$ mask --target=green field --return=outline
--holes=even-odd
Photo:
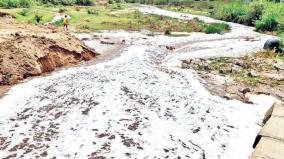
[[[51,21],[54,16],[59,13],[64,15],[65,14],[69,15],[72,17],[69,22],[71,26],[75,27],[76,31],[86,31],[109,30],[116,30],[123,29],[133,31],[144,29],[157,32],[196,32],[217,33],[221,34],[226,32],[230,30],[229,26],[224,27],[223,25],[216,25],[216,23],[212,29],[212,25],[207,24],[202,21],[198,19],[194,19],[189,21],[180,21],[176,19],[172,18],[148,14],[143,14],[135,10],[136,4],[118,3],[113,4],[109,4],[106,6],[57,6],[50,7],[42,6],[33,6],[29,8],[24,8],[0,9],[0,12],[8,13],[16,17],[16,21],[19,23],[36,23],[35,17],[41,17],[40,23],[44,24]],[[62,22],[58,22],[54,25],[61,26]]]

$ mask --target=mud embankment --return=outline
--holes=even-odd
[[[82,42],[70,34],[66,33],[62,30],[49,26],[40,26],[12,24],[7,25],[3,24],[2,26],[0,23],[0,46],[1,44],[0,53],[0,85],[9,85],[17,83],[22,80],[30,76],[40,75],[43,73],[53,71],[57,67],[65,66],[71,64],[77,63],[81,61],[86,61],[91,59],[98,55],[96,51],[88,47]]]

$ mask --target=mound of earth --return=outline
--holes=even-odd
[[[82,42],[70,34],[65,32],[61,29],[56,28],[52,26],[41,26],[17,24],[12,23],[8,25],[4,23],[0,23],[0,85],[9,85],[17,83],[18,81],[30,76],[39,75],[43,73],[53,71],[56,67],[60,67],[69,64],[73,64],[83,60],[89,60],[93,58],[97,55],[96,51],[88,47]]]

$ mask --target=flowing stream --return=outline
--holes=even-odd
[[[193,33],[189,36],[181,37],[169,37],[162,35],[151,35],[147,32],[105,31],[88,34],[73,34],[93,48],[94,37],[100,36],[112,39],[125,39],[125,46],[121,51],[119,56],[107,61],[92,65],[66,69],[53,73],[49,76],[36,78],[24,83],[14,86],[0,101],[0,158],[11,156],[15,158],[75,158],[79,159],[103,156],[107,158],[170,158],[211,159],[245,159],[250,155],[255,137],[260,128],[260,124],[266,108],[264,104],[250,105],[234,100],[226,100],[212,95],[200,84],[198,76],[194,70],[184,70],[180,68],[180,60],[190,58],[220,56],[240,56],[260,50],[268,36],[254,32],[252,28],[237,24],[229,23],[232,31],[223,35],[198,33]],[[220,22],[211,18],[178,13],[147,6],[142,6],[138,9],[145,14],[155,14],[187,20],[197,17],[206,22]],[[168,45],[177,47],[173,52],[164,48]]]

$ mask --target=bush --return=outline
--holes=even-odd
[[[93,5],[93,1],[91,0],[76,0],[76,4],[78,5],[89,6]]]
[[[71,6],[76,4],[79,5],[88,6],[92,6],[93,4],[93,0],[36,0],[44,4],[62,5],[66,5]]]
[[[19,0],[19,6],[23,8],[28,8],[32,6],[32,0]]]
[[[205,30],[205,33],[209,34],[213,34],[216,33],[221,34],[225,32],[230,30],[230,26],[228,24],[222,23],[212,23],[210,24],[209,24]]]
[[[61,13],[63,13],[67,11],[67,9],[63,8],[59,8],[58,12]]]
[[[87,13],[90,14],[99,15],[99,12],[97,10],[90,8],[88,10],[87,8]]]
[[[27,16],[27,15],[29,11],[28,9],[23,9],[19,12],[18,13],[18,14],[23,16]]]
[[[279,23],[278,23],[276,19],[276,15],[273,13],[266,13],[262,18],[261,20],[256,21],[256,22],[255,26],[257,31],[275,31],[277,28]]]
[[[254,26],[255,22],[256,21],[260,19],[263,13],[264,7],[264,6],[262,3],[258,2],[248,5],[240,3],[233,3],[226,5],[218,5],[212,13],[211,13],[213,17],[226,21],[227,21],[244,24],[252,26]]]
[[[78,13],[81,9],[80,7],[76,6],[75,9]]]
[[[18,7],[24,8],[28,8],[32,6],[32,1],[30,0],[0,0],[0,7],[9,8],[20,8]]]
[[[36,23],[40,23],[41,19],[42,21],[42,16],[41,16],[37,14],[36,14],[34,18],[36,22]]]
[[[171,31],[170,30],[166,30],[164,34],[169,36],[170,34],[171,36]]]
[[[63,24],[63,20],[57,20],[59,21],[55,21],[54,25],[57,26],[62,26]]]

